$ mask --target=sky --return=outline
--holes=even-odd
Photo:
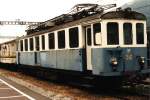
[[[120,6],[128,2],[134,1],[132,0],[0,0],[0,21],[16,21],[14,20],[19,19],[22,21],[33,21],[38,22],[45,21],[60,15],[66,13],[68,13],[73,6],[80,3],[96,3],[100,5],[111,4],[115,3],[119,6]],[[7,25],[1,25],[0,28],[0,36],[21,36],[26,34],[25,32],[26,26],[22,26],[14,25],[13,26]]]
[[[59,15],[63,13],[65,13],[69,11],[75,4],[82,3],[98,3],[103,5],[105,4],[118,3],[116,4],[121,5],[125,3],[126,2],[133,1],[131,0],[0,0],[0,20],[15,20],[17,19],[31,21],[44,21]]]

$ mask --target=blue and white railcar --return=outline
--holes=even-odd
[[[72,21],[63,23],[58,25],[55,25],[45,30],[41,30],[29,35],[20,38],[18,45],[17,58],[17,64],[36,66],[42,66],[40,67],[68,71],[73,71],[82,73],[86,72],[90,72],[91,75],[105,77],[122,77],[125,75],[135,75],[135,73],[146,74],[150,73],[150,68],[147,64],[147,44],[146,21],[146,17],[142,14],[134,11],[128,10],[117,10],[119,11],[114,11],[101,14],[96,14]]]

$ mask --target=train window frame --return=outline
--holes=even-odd
[[[96,45],[100,45],[101,44],[97,44],[96,41],[96,35],[97,33],[101,33],[101,28],[102,26],[100,22],[96,22],[98,23],[94,23],[92,26],[93,30],[93,42],[96,47]],[[99,29],[95,28],[94,29],[95,25],[99,24]],[[96,29],[96,30],[95,31],[95,29]]]
[[[106,26],[107,28],[106,27],[107,37],[107,45],[119,45],[119,41],[120,43],[119,38],[120,38],[119,35],[119,23],[117,22],[108,22]],[[116,32],[115,32],[114,31],[115,28],[114,27],[110,28],[113,30],[110,32],[114,32],[114,33],[113,33],[114,34],[108,32],[111,30],[109,29],[108,28],[109,23],[110,24],[116,24],[117,25],[116,29],[116,31],[117,29],[117,34],[115,34]],[[112,35],[113,35],[115,35],[113,37],[112,39]],[[115,36],[118,35],[117,37]],[[114,40],[116,41],[111,41]],[[115,25],[111,25],[113,26]],[[117,38],[117,39],[116,40],[116,38]]]
[[[45,35],[41,35],[41,44],[42,46],[41,45],[42,50],[45,50]]]
[[[23,47],[24,43],[23,45],[23,40],[20,40],[20,51],[24,51],[24,45]]]
[[[51,49],[55,49],[55,36],[54,32],[52,32],[48,34],[48,47],[51,51]]]
[[[124,45],[133,45],[133,23],[129,22],[125,22],[124,24],[123,22],[123,41]],[[126,25],[131,25],[129,26],[124,26]],[[126,28],[126,29],[125,30],[125,28]],[[127,28],[128,28],[128,29],[127,30]],[[130,29],[129,30],[129,28],[130,28]],[[129,33],[130,33],[130,34],[129,35]]]
[[[35,36],[35,50],[38,51],[40,50],[40,37],[39,36]],[[38,38],[38,41],[37,40]],[[37,44],[38,43],[38,46]]]
[[[28,51],[28,39],[24,39],[24,50],[27,51]]]
[[[143,45],[144,43],[144,37],[145,39],[144,34],[144,23],[142,23],[138,22],[137,24],[136,22],[136,44],[139,45]],[[140,24],[142,25],[142,36],[141,33],[141,29],[137,28],[137,25]],[[141,41],[141,39],[142,39],[142,40]]]
[[[33,38],[29,38],[29,47],[30,51],[34,51],[34,39]],[[32,39],[32,43],[31,41]]]
[[[69,32],[68,30],[69,34],[69,47],[72,48],[78,48],[79,46],[79,28],[77,27],[76,27],[69,28]]]
[[[65,30],[59,30],[61,31],[57,31],[57,35],[58,43],[58,49],[65,49],[66,45],[66,35],[65,37],[66,33]]]

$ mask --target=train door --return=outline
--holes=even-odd
[[[40,47],[40,40],[38,39],[40,39],[38,35],[36,38],[35,36],[35,50],[36,50],[34,58],[35,60],[35,64],[38,65],[40,64],[40,51],[39,53]]]
[[[150,69],[150,29],[148,29],[147,34],[147,42],[148,40],[147,49],[147,60],[148,58],[147,62]]]
[[[86,54],[87,64],[87,68],[85,69],[89,70],[92,70],[91,57],[91,49],[92,43],[92,39],[91,26],[88,26],[84,29],[86,29]]]
[[[17,64],[20,64],[20,52],[18,52],[16,53],[17,57],[16,55],[17,59]]]

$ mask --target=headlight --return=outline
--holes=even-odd
[[[138,62],[142,71],[143,67],[144,69],[145,61],[145,57],[139,57],[138,60]]]
[[[117,65],[119,63],[116,61],[112,61],[112,65]]]
[[[140,65],[141,64],[144,64],[145,62],[145,57],[139,57],[138,61]]]
[[[117,58],[116,57],[112,57],[110,60],[110,65],[111,65],[113,70],[115,71],[117,69],[118,63]]]
[[[117,59],[116,57],[112,57],[110,60],[110,64],[115,65],[117,65],[118,64]]]

